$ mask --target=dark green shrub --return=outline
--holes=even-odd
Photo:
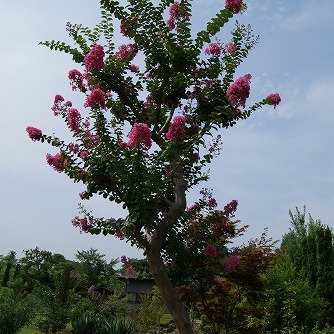
[[[69,318],[68,313],[68,309],[62,307],[62,305],[52,304],[46,311],[46,313],[37,317],[34,321],[34,325],[43,333],[55,333],[66,328],[67,323]]]
[[[7,288],[2,288],[4,289],[0,289],[0,334],[13,334],[20,330],[22,327],[30,322],[33,312],[33,310],[28,300],[22,296],[15,294],[12,290]]]

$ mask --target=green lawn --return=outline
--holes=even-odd
[[[40,332],[38,330],[31,327],[26,326],[22,328],[23,329],[19,331],[18,334],[39,334]]]

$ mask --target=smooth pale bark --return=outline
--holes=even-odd
[[[182,168],[182,161],[180,157],[180,147],[175,147],[171,157],[171,165],[174,171],[173,179],[174,183],[174,195],[175,197],[173,202],[168,201],[169,209],[165,215],[163,220],[158,223],[152,233],[146,232],[145,237],[142,233],[142,229],[145,225],[138,225],[135,234],[138,243],[144,247],[146,251],[146,255],[149,265],[151,273],[159,290],[166,307],[172,316],[179,334],[194,334],[187,311],[180,299],[167,274],[166,269],[160,255],[160,252],[169,232],[184,212],[186,208],[186,192],[187,188],[186,183],[183,177]]]
[[[164,265],[159,253],[153,250],[147,252],[147,257],[151,272],[155,280],[157,286],[168,310],[171,314],[173,318],[175,325],[177,329],[180,334],[194,334],[186,309],[180,300],[178,295],[173,286],[168,276]]]

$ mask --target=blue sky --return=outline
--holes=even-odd
[[[334,159],[333,154],[334,134],[334,109],[332,101],[334,91],[334,2],[330,0],[317,1],[313,0],[294,1],[288,0],[248,0],[248,12],[238,16],[240,22],[251,24],[255,34],[260,35],[260,42],[240,68],[238,74],[252,73],[251,100],[258,100],[272,92],[280,91],[282,102],[277,109],[264,108],[233,128],[222,132],[223,145],[222,154],[211,166],[211,180],[204,186],[213,188],[215,197],[222,206],[234,198],[239,200],[238,220],[251,226],[243,240],[258,237],[267,226],[269,235],[278,240],[289,228],[289,210],[305,205],[312,216],[333,227],[334,189]],[[65,28],[66,21],[91,25],[99,21],[99,10],[98,1],[78,0],[53,2],[41,0],[11,1],[0,2],[0,42],[2,46],[0,61],[2,67],[0,83],[2,127],[1,132],[0,196],[1,214],[0,253],[4,255],[13,249],[20,258],[24,249],[37,247],[72,258],[77,250],[96,248],[110,259],[126,255],[133,257],[139,256],[138,252],[127,244],[111,237],[99,237],[82,234],[71,226],[70,220],[78,213],[79,192],[83,190],[82,186],[73,184],[65,175],[55,173],[45,162],[46,153],[55,151],[46,145],[31,142],[25,132],[26,126],[31,125],[41,128],[47,133],[55,132],[61,136],[66,130],[59,120],[54,118],[50,109],[55,93],[71,97],[72,92],[67,79],[67,72],[74,67],[69,56],[37,45],[40,40],[68,40]],[[199,29],[225,2],[220,0],[193,0],[195,29]],[[125,214],[116,206],[96,198],[86,205],[98,216],[120,216]],[[230,26],[219,34],[220,40],[229,41]],[[190,201],[196,198],[197,191],[190,195]]]

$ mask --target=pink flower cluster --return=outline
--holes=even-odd
[[[65,113],[67,110],[68,107],[69,109],[72,105],[72,102],[70,101],[66,101],[64,104],[64,99],[61,95],[57,94],[54,99],[54,103],[51,109],[54,113],[55,116],[58,116],[60,112],[61,113]]]
[[[29,125],[26,129],[27,132],[30,139],[34,141],[37,141],[41,139],[42,135],[42,131],[40,129],[30,126]]]
[[[80,199],[82,200],[86,200],[90,198],[89,192],[88,194],[86,191],[82,191],[84,192],[80,192],[79,195]]]
[[[55,116],[59,115],[58,114],[63,108],[62,101],[63,103],[64,99],[61,95],[57,94],[54,99],[54,103],[51,109],[54,113]]]
[[[223,261],[222,262],[223,267],[224,265],[225,273],[228,274],[232,273],[236,271],[236,268],[240,261],[240,257],[239,253],[240,253],[238,249],[235,249],[231,254],[229,258]]]
[[[89,154],[88,150],[81,150],[79,154],[79,156],[83,161],[86,160]]]
[[[204,255],[209,257],[213,258],[217,257],[218,254],[216,246],[213,244],[209,244],[206,248],[204,252]]]
[[[85,84],[84,81],[84,75],[79,71],[75,69],[73,69],[69,71],[68,76],[73,91],[78,90],[82,92],[86,92],[87,89]]]
[[[166,138],[171,141],[177,143],[182,143],[185,139],[185,117],[183,116],[176,116],[173,120],[170,126],[166,135]]]
[[[280,93],[272,93],[267,96],[268,103],[269,105],[273,105],[274,107],[275,109],[277,105],[281,102],[281,98],[279,94]]]
[[[208,47],[205,49],[205,53],[206,55],[210,55],[219,56],[221,52],[221,50],[220,46],[216,43],[210,43]]]
[[[187,212],[192,211],[199,211],[201,209],[201,205],[200,204],[196,202],[196,203],[193,204],[185,210],[189,211]]]
[[[114,236],[121,240],[124,240],[126,235],[125,232],[119,229],[114,229]]]
[[[202,198],[199,203],[197,202],[196,202],[191,206],[188,209],[187,207],[187,211],[199,211],[206,208],[210,210],[217,208],[218,204],[215,198],[213,197],[212,192],[211,190],[207,188],[203,188],[200,192],[200,193],[202,196]]]
[[[225,53],[229,54],[233,54],[235,52],[236,48],[234,43],[232,42],[230,42],[226,44],[225,47]]]
[[[51,166],[52,166],[54,170],[58,172],[62,172],[65,167],[67,166],[67,161],[64,157],[62,153],[58,153],[54,155],[52,155],[48,153],[46,156],[47,163]]]
[[[138,25],[138,21],[136,16],[132,15],[128,20],[122,22],[120,26],[120,31],[124,36],[128,36],[130,33],[136,29]]]
[[[126,146],[132,147],[134,148],[139,146],[141,142],[142,143],[147,147],[145,148],[150,148],[152,144],[151,136],[151,132],[147,124],[143,123],[134,123],[133,127],[129,133],[128,135],[129,141]]]
[[[245,107],[246,101],[249,96],[250,90],[250,82],[251,76],[250,74],[246,74],[245,76],[239,78],[233,83],[231,85],[226,91],[228,99],[230,103],[236,106],[240,106]]]
[[[235,213],[237,209],[238,203],[238,201],[234,199],[235,200],[233,200],[224,207],[224,214],[228,217],[234,217]]]
[[[137,44],[133,43],[135,44],[125,44],[121,45],[116,53],[116,56],[119,61],[124,62],[129,62],[133,60],[133,59],[136,55],[138,51],[138,49]]]
[[[125,268],[125,273],[126,279],[128,279],[132,277],[136,274],[136,270],[133,266],[131,260],[127,258],[127,257],[123,255],[121,258],[121,261],[122,263]]]
[[[134,73],[140,72],[139,71],[139,67],[138,66],[134,64],[130,64],[129,66],[129,70]]]
[[[75,154],[79,152],[79,145],[76,143],[77,144],[71,143],[69,145],[69,150],[73,153]]]
[[[105,54],[102,46],[100,45],[95,45],[88,53],[84,58],[84,62],[87,72],[90,72],[94,70],[100,70],[104,68],[105,64],[103,59]]]
[[[80,216],[75,216],[72,220],[71,222],[74,227],[79,227],[81,232],[89,232],[89,231],[93,224],[93,219],[91,218],[87,218],[86,216],[82,218],[78,217]]]
[[[150,95],[149,94],[146,98],[146,100],[143,105],[143,108],[146,110],[150,110],[152,111],[155,107],[156,109],[156,102],[154,98]]]
[[[88,95],[84,104],[84,107],[100,107],[104,108],[106,103],[105,101],[105,97],[104,93],[100,88],[96,88]]]
[[[73,108],[69,108],[67,114],[67,121],[70,128],[73,132],[78,132],[80,128],[81,115],[79,111],[77,109]]]
[[[95,285],[91,285],[88,289],[88,291],[87,289],[88,294],[93,294],[95,290],[96,286],[95,288]]]
[[[225,8],[230,10],[233,14],[237,14],[241,11],[243,4],[243,0],[226,0],[225,4]]]
[[[185,12],[183,6],[177,1],[170,5],[169,12],[170,15],[166,23],[169,29],[171,30],[175,29],[176,25],[176,21],[181,20],[189,21],[189,17]]]

